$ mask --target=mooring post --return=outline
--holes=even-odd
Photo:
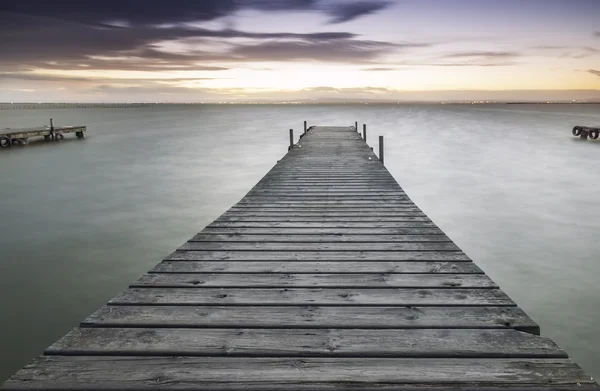
[[[358,133],[359,131],[358,127],[358,123],[356,120],[355,123],[355,129]]]
[[[580,139],[585,140],[589,139],[588,138],[589,133],[588,130],[581,130]]]
[[[307,121],[304,121],[304,134],[308,133],[307,132]]]
[[[290,129],[289,132],[290,143],[289,150],[291,150],[292,149],[294,144],[293,137],[293,129]]]
[[[365,124],[363,124],[363,138],[366,143],[367,140],[367,125]]]
[[[383,165],[384,162],[384,138],[383,136],[379,136],[379,159]]]
[[[53,118],[50,118],[50,137],[52,141],[55,141],[54,127],[53,124]]]

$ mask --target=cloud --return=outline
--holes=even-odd
[[[1,45],[3,54],[0,58],[0,71],[28,70],[37,68],[46,69],[134,70],[146,71],[177,70],[216,71],[231,68],[218,63],[224,61],[236,62],[243,60],[252,61],[271,58],[283,61],[292,61],[296,59],[350,61],[350,52],[372,58],[390,45],[358,40],[356,34],[342,31],[301,33],[277,32],[255,32],[232,29],[205,29],[179,23],[168,28],[139,23],[129,27],[109,27],[87,24],[66,22],[45,16],[53,14],[55,9],[43,3],[37,11],[44,16],[0,12],[0,20],[4,18],[7,24],[3,26],[10,34],[10,39],[3,39]],[[64,13],[69,19],[81,14],[84,20],[98,22],[111,13],[104,6],[96,4],[89,9],[76,3],[71,12]],[[159,18],[155,5],[151,5],[141,16],[136,14],[135,18],[148,22]],[[286,1],[274,7],[301,7],[316,6],[313,1]],[[163,44],[184,43],[184,49],[176,52],[164,50]],[[0,8],[14,10],[32,1],[25,0],[24,3],[18,2],[2,4]],[[244,2],[255,7],[267,7],[271,2],[257,0],[253,2]],[[293,58],[266,52],[269,48],[280,49]],[[229,40],[242,38],[248,42],[244,45]],[[168,11],[165,18],[178,16]],[[197,50],[199,44],[205,51]],[[115,18],[122,16],[117,12]]]
[[[558,54],[558,58],[567,58],[580,59],[590,57],[600,53],[600,49],[589,46],[565,46],[543,45],[535,46],[531,48],[537,50],[548,51],[552,53],[551,55],[554,57]],[[551,52],[558,52],[562,52],[560,54]]]
[[[365,71],[372,72],[387,71],[394,71],[398,70],[397,68],[383,67],[375,67],[371,68],[364,68],[360,70]]]
[[[171,0],[167,1],[125,0],[81,1],[74,0],[20,0],[11,2],[5,1],[0,4],[0,12],[9,13],[19,13],[119,29],[129,26],[150,26],[188,22],[210,21],[232,15],[241,10],[250,9],[267,12],[271,11],[308,11],[323,12],[331,17],[332,23],[340,23],[373,13],[386,7],[391,3],[382,0],[364,1],[345,1],[341,3],[337,0],[332,1],[326,0]]]
[[[251,45],[242,45],[234,48],[229,55],[244,61],[296,61],[300,60],[307,61],[346,62],[354,63],[367,62],[383,55],[394,49],[403,48],[404,46],[386,42],[353,39],[353,40],[319,41],[272,41]]]
[[[328,11],[331,17],[330,23],[334,24],[345,22],[380,11],[391,5],[390,1],[383,1],[372,0],[368,1],[348,2],[347,3],[335,4],[329,7]]]
[[[521,56],[519,54],[514,52],[498,51],[472,51],[468,52],[461,52],[457,53],[447,54],[442,57],[449,58],[458,58],[458,59],[462,58],[481,57],[491,59],[513,58]]]
[[[599,70],[590,69],[586,71],[589,73],[600,77],[600,70]]]
[[[191,81],[218,80],[224,80],[221,78],[194,77],[176,77],[158,78],[154,77],[118,78],[94,77],[88,77],[65,75],[31,73],[30,73],[0,73],[0,79],[12,79],[19,80],[53,82],[51,81],[62,82],[83,82],[106,83],[122,83],[120,84],[146,82],[157,83],[169,83]]]

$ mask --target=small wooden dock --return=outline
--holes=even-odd
[[[405,390],[599,390],[599,386],[551,340],[540,336],[540,328],[411,201],[354,127],[313,127],[242,200],[44,352],[6,382],[3,390],[156,390]]]
[[[86,126],[54,126],[51,119],[51,126],[46,126],[38,127],[13,129],[7,128],[0,131],[0,148],[9,148],[16,144],[27,145],[30,139],[36,137],[43,137],[44,140],[49,141],[59,141],[64,139],[64,134],[75,133],[76,137],[82,139],[84,138],[87,130]]]

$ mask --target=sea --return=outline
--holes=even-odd
[[[298,137],[306,120],[309,125],[367,125],[367,142],[378,152],[378,135],[385,136],[385,165],[415,203],[513,299],[541,326],[542,335],[553,339],[592,376],[600,378],[600,139],[583,141],[570,134],[574,125],[600,126],[600,104],[515,104],[443,105],[439,104],[265,105],[158,105],[124,108],[33,109],[0,111],[0,129],[46,125],[52,117],[55,125],[87,125],[85,141],[68,134],[60,143],[36,142],[0,151],[0,383],[207,225],[245,195],[287,151],[290,127]]]

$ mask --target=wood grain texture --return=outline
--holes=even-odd
[[[539,326],[518,307],[497,306],[483,307],[429,307],[407,306],[384,307],[364,306],[360,307],[303,305],[303,306],[200,306],[132,306],[104,306],[82,322],[82,326],[91,327],[206,328],[311,328],[378,329],[516,329],[539,335]]]
[[[567,354],[549,339],[510,329],[471,330],[449,329],[407,329],[403,330],[363,329],[222,329],[122,328],[77,328],[45,350],[45,354],[59,355],[114,356],[223,356],[248,357],[364,357],[469,358],[567,358]]]
[[[26,389],[79,390],[85,389],[102,390],[148,390],[152,389],[203,390],[337,390],[341,388],[366,389],[440,389],[481,390],[490,387],[512,390],[522,390],[535,385],[547,390],[583,389],[578,384],[594,389],[595,385],[583,371],[569,359],[457,359],[369,358],[250,358],[228,357],[93,357],[47,356],[38,358],[26,366],[5,384],[5,390]]]
[[[249,222],[215,221],[206,227],[207,229],[216,228],[234,228],[238,227],[253,228],[300,228],[304,229],[323,228],[359,228],[368,229],[389,228],[417,228],[438,227],[431,221],[418,221],[386,222],[354,222],[342,221],[324,222],[320,221],[310,222],[293,222],[287,221],[283,222],[279,221],[259,222],[255,221]]]
[[[179,260],[215,260],[248,261],[358,261],[362,260],[369,261],[396,261],[400,262],[407,261],[411,262],[418,261],[471,261],[467,255],[461,252],[454,251],[341,251],[320,252],[316,251],[219,251],[205,251],[195,250],[193,251],[177,251],[168,256],[166,260],[176,261]]]
[[[288,261],[284,262],[274,261],[255,261],[251,262],[235,261],[222,261],[163,261],[152,269],[150,273],[284,273],[333,273],[340,274],[355,273],[368,274],[391,273],[405,273],[468,274],[480,274],[484,273],[472,262],[436,262],[429,261],[419,262],[394,262],[372,261]]]
[[[437,227],[392,227],[386,228],[334,227],[304,227],[300,226],[292,227],[287,226],[281,227],[249,227],[209,226],[202,230],[200,234],[207,235],[263,235],[318,236],[323,235],[328,236],[332,235],[347,236],[368,236],[375,240],[379,239],[380,236],[393,235],[441,235],[446,238],[444,233]]]
[[[275,242],[263,242],[259,241],[249,242],[237,242],[233,241],[229,242],[191,242],[184,243],[178,250],[193,251],[197,250],[208,251],[218,251],[222,250],[239,251],[276,251],[283,252],[306,251],[324,252],[329,251],[409,251],[461,251],[453,242],[375,242],[367,243],[345,242],[291,242],[287,243]]]
[[[287,287],[302,288],[310,288],[314,287],[325,288],[384,288],[388,287],[411,288],[497,288],[496,284],[485,275],[479,274],[420,274],[400,274],[390,273],[368,274],[351,273],[343,274],[332,273],[316,274],[293,274],[289,273],[281,274],[248,274],[244,273],[234,274],[212,273],[178,274],[170,273],[153,273],[144,275],[129,286],[134,287],[197,288],[213,287],[226,288],[234,287],[239,288],[283,288]]]
[[[439,288],[433,289],[398,288],[373,289],[369,288],[354,288],[350,289],[332,288],[174,288],[131,288],[124,291],[108,302],[113,305],[276,305],[337,305],[360,306],[366,305],[377,306],[515,306],[514,302],[504,293],[498,289]]]
[[[200,233],[192,238],[189,242],[223,242],[227,243],[236,242],[243,242],[254,243],[259,242],[306,243],[398,243],[425,242],[452,242],[449,238],[443,234],[427,235],[411,234],[413,235],[359,235],[327,234],[323,233],[317,234],[268,234],[264,235],[258,234],[246,234],[230,233],[224,234],[210,233]]]

